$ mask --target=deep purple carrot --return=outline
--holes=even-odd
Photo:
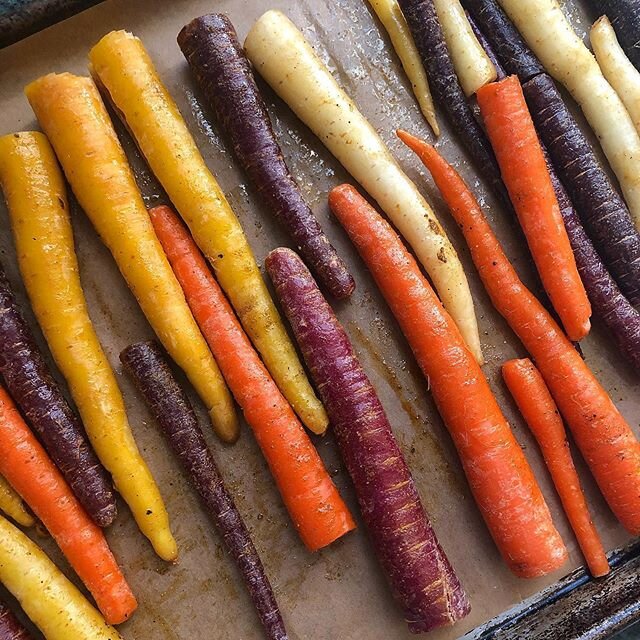
[[[345,332],[302,261],[292,250],[281,248],[271,252],[266,260],[266,267],[310,372],[327,410],[339,448],[354,485],[364,520],[376,553],[396,599],[402,607],[410,630],[417,633],[452,624],[470,611],[469,601],[438,541],[426,515],[414,482],[377,395],[361,366]]]
[[[634,306],[640,304],[640,235],[633,225],[628,209],[598,161],[589,143],[582,133],[551,78],[544,74],[531,79],[523,85],[524,94],[539,135],[548,152],[554,166],[599,254],[625,295]]]
[[[32,640],[32,637],[29,633],[18,620],[6,604],[2,601],[0,601],[0,640]]]
[[[195,19],[183,28],[178,35],[178,43],[219,123],[231,143],[236,156],[276,219],[287,229],[301,254],[324,287],[336,298],[346,298],[354,291],[355,283],[346,266],[322,230],[321,226],[304,200],[298,186],[289,171],[274,133],[264,101],[258,88],[249,62],[238,40],[233,26],[227,17],[221,14],[210,14]]]
[[[121,352],[120,359],[148,405],[163,434],[188,475],[223,539],[244,580],[267,636],[271,640],[287,640],[287,634],[268,578],[242,518],[224,484],[215,462],[207,446],[193,409],[186,395],[175,379],[158,344],[154,342],[141,342],[129,346]]]
[[[595,315],[600,318],[609,331],[619,350],[638,372],[640,372],[640,314],[621,292],[616,283],[606,269],[581,223],[579,216],[574,208],[567,192],[557,175],[547,154],[547,164],[549,172],[564,223],[575,258],[577,268],[588,295]]]
[[[406,19],[427,74],[432,93],[438,105],[445,113],[455,131],[475,162],[481,173],[486,177],[495,193],[510,207],[510,202],[491,146],[483,130],[475,117],[455,72],[437,16],[432,0],[399,0],[399,4]]]
[[[0,265],[0,370],[9,392],[20,408],[32,428],[37,433],[45,448],[66,479],[77,498],[96,524],[105,528],[112,523],[117,513],[114,493],[109,476],[100,463],[89,443],[82,424],[70,407],[53,378],[28,326],[19,309],[4,271]]]

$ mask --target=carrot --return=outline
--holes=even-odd
[[[35,525],[35,520],[26,509],[19,495],[13,489],[4,477],[0,476],[0,510],[8,516],[18,524],[25,527],[29,527]]]
[[[189,305],[234,395],[266,458],[289,513],[305,545],[313,551],[329,544],[356,527],[348,510],[336,489],[311,441],[255,351],[197,247],[176,215],[166,205],[150,209],[150,216],[157,234],[178,279],[183,288]]]
[[[576,342],[589,333],[591,309],[588,298],[578,272],[573,253],[562,219],[543,153],[517,76],[510,76],[501,81],[486,85],[477,92],[478,104],[512,202],[525,235],[543,285],[569,337]]]
[[[511,360],[502,365],[502,373],[504,380],[520,411],[539,445],[564,509],[592,574],[597,577],[606,575],[610,569],[600,537],[592,521],[587,504],[572,458],[564,427],[556,405],[540,373],[528,358]]]
[[[329,196],[330,206],[358,249],[402,329],[430,386],[434,399],[457,449],[471,489],[483,517],[505,561],[514,573],[521,577],[543,576],[566,562],[567,553],[561,538],[554,526],[546,503],[529,465],[497,403],[477,362],[465,344],[460,333],[415,262],[388,223],[382,219],[362,196],[351,185],[342,185],[332,190]]]
[[[611,509],[628,531],[635,535],[640,534],[640,444],[633,432],[610,398],[564,333],[546,310],[520,280],[491,229],[477,201],[457,172],[428,144],[403,132],[399,132],[400,138],[417,153],[430,172],[461,229],[469,246],[472,258],[493,304],[521,340],[533,358]]]
[[[118,566],[101,529],[92,521],[80,504],[61,474],[26,425],[6,391],[0,387],[0,472],[21,496],[52,535],[76,572],[94,597],[99,608],[110,624],[121,623],[130,617],[137,605],[136,600]]]
[[[5,603],[0,600],[0,640],[31,640],[32,637],[29,633],[18,620],[13,613]]]

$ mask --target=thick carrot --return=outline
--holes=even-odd
[[[521,577],[534,577],[544,575],[560,567],[567,559],[567,553],[561,538],[554,526],[546,503],[529,465],[497,403],[479,365],[465,344],[457,327],[438,299],[414,260],[393,230],[351,185],[342,185],[332,190],[329,196],[330,206],[358,249],[402,329],[430,386],[435,401],[457,449],[475,499],[489,529],[505,561],[514,573]]]
[[[192,311],[219,364],[233,394],[241,408],[266,458],[289,513],[305,545],[313,551],[329,544],[355,527],[348,509],[342,500],[307,434],[255,351],[197,247],[175,213],[164,205],[151,209],[150,214],[155,230],[186,296]]]
[[[555,403],[540,373],[528,358],[511,360],[502,365],[502,373],[504,380],[520,411],[538,443],[567,516],[592,574],[597,577],[606,575],[610,569],[600,537],[591,518],[586,500],[572,458],[563,423]]]
[[[19,495],[13,489],[4,477],[0,476],[0,510],[21,526],[28,527],[35,525],[35,521],[31,514],[26,509]]]
[[[591,307],[577,269],[572,249],[568,238],[540,144],[517,76],[510,76],[501,81],[486,85],[477,92],[478,104],[512,202],[525,235],[543,285],[569,337],[576,342],[586,336],[590,328]]]
[[[76,572],[94,597],[98,606],[110,624],[121,623],[130,617],[137,605],[136,600],[118,566],[101,529],[93,522],[84,510],[60,473],[24,422],[6,391],[0,387],[0,472],[21,496],[52,535]]]
[[[623,417],[572,344],[546,310],[520,280],[491,229],[477,201],[460,176],[430,145],[404,132],[399,132],[400,138],[417,153],[430,172],[461,229],[469,246],[474,263],[495,307],[519,337],[533,358],[610,507],[627,530],[636,535],[640,533],[640,443]]]

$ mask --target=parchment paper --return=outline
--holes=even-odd
[[[38,127],[21,89],[27,82],[49,71],[87,72],[86,53],[110,29],[128,28],[142,38],[206,158],[240,218],[259,262],[271,248],[288,243],[287,235],[274,222],[234,162],[195,87],[175,40],[178,30],[193,17],[211,11],[228,12],[242,40],[255,19],[270,7],[284,9],[304,33],[433,205],[463,260],[475,298],[487,363],[483,368],[533,467],[570,552],[570,561],[562,570],[544,579],[527,581],[513,577],[500,558],[469,493],[457,456],[406,342],[363,265],[338,223],[330,218],[325,196],[330,188],[350,178],[321,144],[264,85],[266,98],[286,159],[323,227],[355,275],[358,289],[351,300],[334,306],[382,400],[442,544],[471,597],[473,612],[455,627],[431,633],[433,640],[452,640],[546,586],[583,562],[535,445],[500,381],[499,367],[506,358],[525,355],[524,349],[490,304],[471,263],[464,242],[417,160],[396,140],[393,130],[399,126],[432,140],[386,36],[366,3],[360,0],[191,1],[111,0],[0,52],[0,134]],[[162,489],[180,548],[180,563],[171,567],[157,558],[121,501],[118,521],[106,534],[140,602],[139,611],[120,630],[127,640],[261,639],[259,624],[244,588],[215,531],[128,379],[123,376],[117,354],[130,342],[151,337],[151,331],[111,258],[82,212],[75,209],[73,222],[83,282],[96,328],[119,377],[135,435]],[[293,640],[384,640],[411,638],[388,591],[362,528],[321,552],[308,554],[295,534],[256,443],[245,424],[238,444],[226,448],[215,438],[197,399],[192,395],[210,445],[261,554]],[[437,146],[457,166],[486,205],[486,211],[520,274],[537,293],[541,292],[526,245],[516,222],[500,209],[480,181],[439,113],[443,133]],[[593,331],[582,345],[587,360],[636,430],[639,423],[638,382],[595,321]],[[581,475],[607,549],[629,540],[606,506],[579,458]],[[342,494],[358,514],[353,491],[331,435],[314,439]],[[22,304],[29,309],[18,272],[5,208],[0,209],[0,255]],[[165,199],[129,141],[124,142],[149,205]],[[34,534],[57,564],[73,576],[52,540]],[[572,3],[567,4],[582,35],[589,24]]]

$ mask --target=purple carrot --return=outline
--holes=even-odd
[[[287,229],[301,254],[326,289],[336,298],[346,298],[354,291],[355,283],[346,266],[329,241],[303,197],[285,162],[281,149],[276,140],[265,104],[257,85],[249,62],[238,40],[233,26],[227,17],[221,14],[210,14],[195,19],[183,28],[178,35],[178,43],[219,123],[230,141],[237,158],[274,215]]]
[[[361,366],[345,332],[302,261],[292,250],[281,248],[271,252],[266,260],[266,267],[310,372],[327,410],[339,448],[354,485],[364,520],[377,555],[396,599],[402,606],[410,631],[418,633],[453,623],[470,612],[469,601],[437,539],[422,505],[413,479],[402,455],[377,395]]]
[[[523,91],[538,133],[550,156],[553,164],[598,252],[623,293],[634,306],[640,304],[640,235],[633,225],[628,209],[601,166],[589,143],[582,133],[551,78],[543,73],[523,84]]]
[[[564,223],[574,255],[579,273],[585,287],[595,315],[600,318],[609,331],[620,351],[633,366],[636,372],[640,372],[640,314],[624,296],[605,267],[581,223],[579,216],[574,208],[567,192],[557,175],[548,155],[544,148],[549,172]]]
[[[18,620],[6,604],[2,601],[0,601],[0,640],[32,640],[32,637],[29,633]]]
[[[142,395],[164,435],[189,477],[222,537],[243,578],[268,638],[272,640],[287,640],[287,634],[270,584],[260,559],[240,514],[224,484],[216,464],[208,448],[192,407],[186,395],[175,379],[158,344],[154,342],[140,342],[125,348],[120,355],[120,359]]]
[[[19,309],[4,271],[0,265],[0,370],[9,392],[39,437],[47,451],[64,476],[81,504],[99,526],[106,527],[112,523],[117,513],[114,493],[109,476],[100,463],[89,443],[82,424],[70,407],[53,378],[28,326]]]
[[[517,75],[523,84],[528,79],[544,72],[544,68],[524,41],[516,28],[500,7],[496,0],[461,0],[463,5],[471,15],[479,30],[491,44],[491,48],[505,70],[507,75]]]
[[[495,193],[510,207],[510,201],[505,187],[491,146],[483,130],[475,117],[455,72],[432,0],[399,0],[399,4],[406,19],[427,74],[432,93],[439,106],[444,112],[481,172],[486,177]]]

